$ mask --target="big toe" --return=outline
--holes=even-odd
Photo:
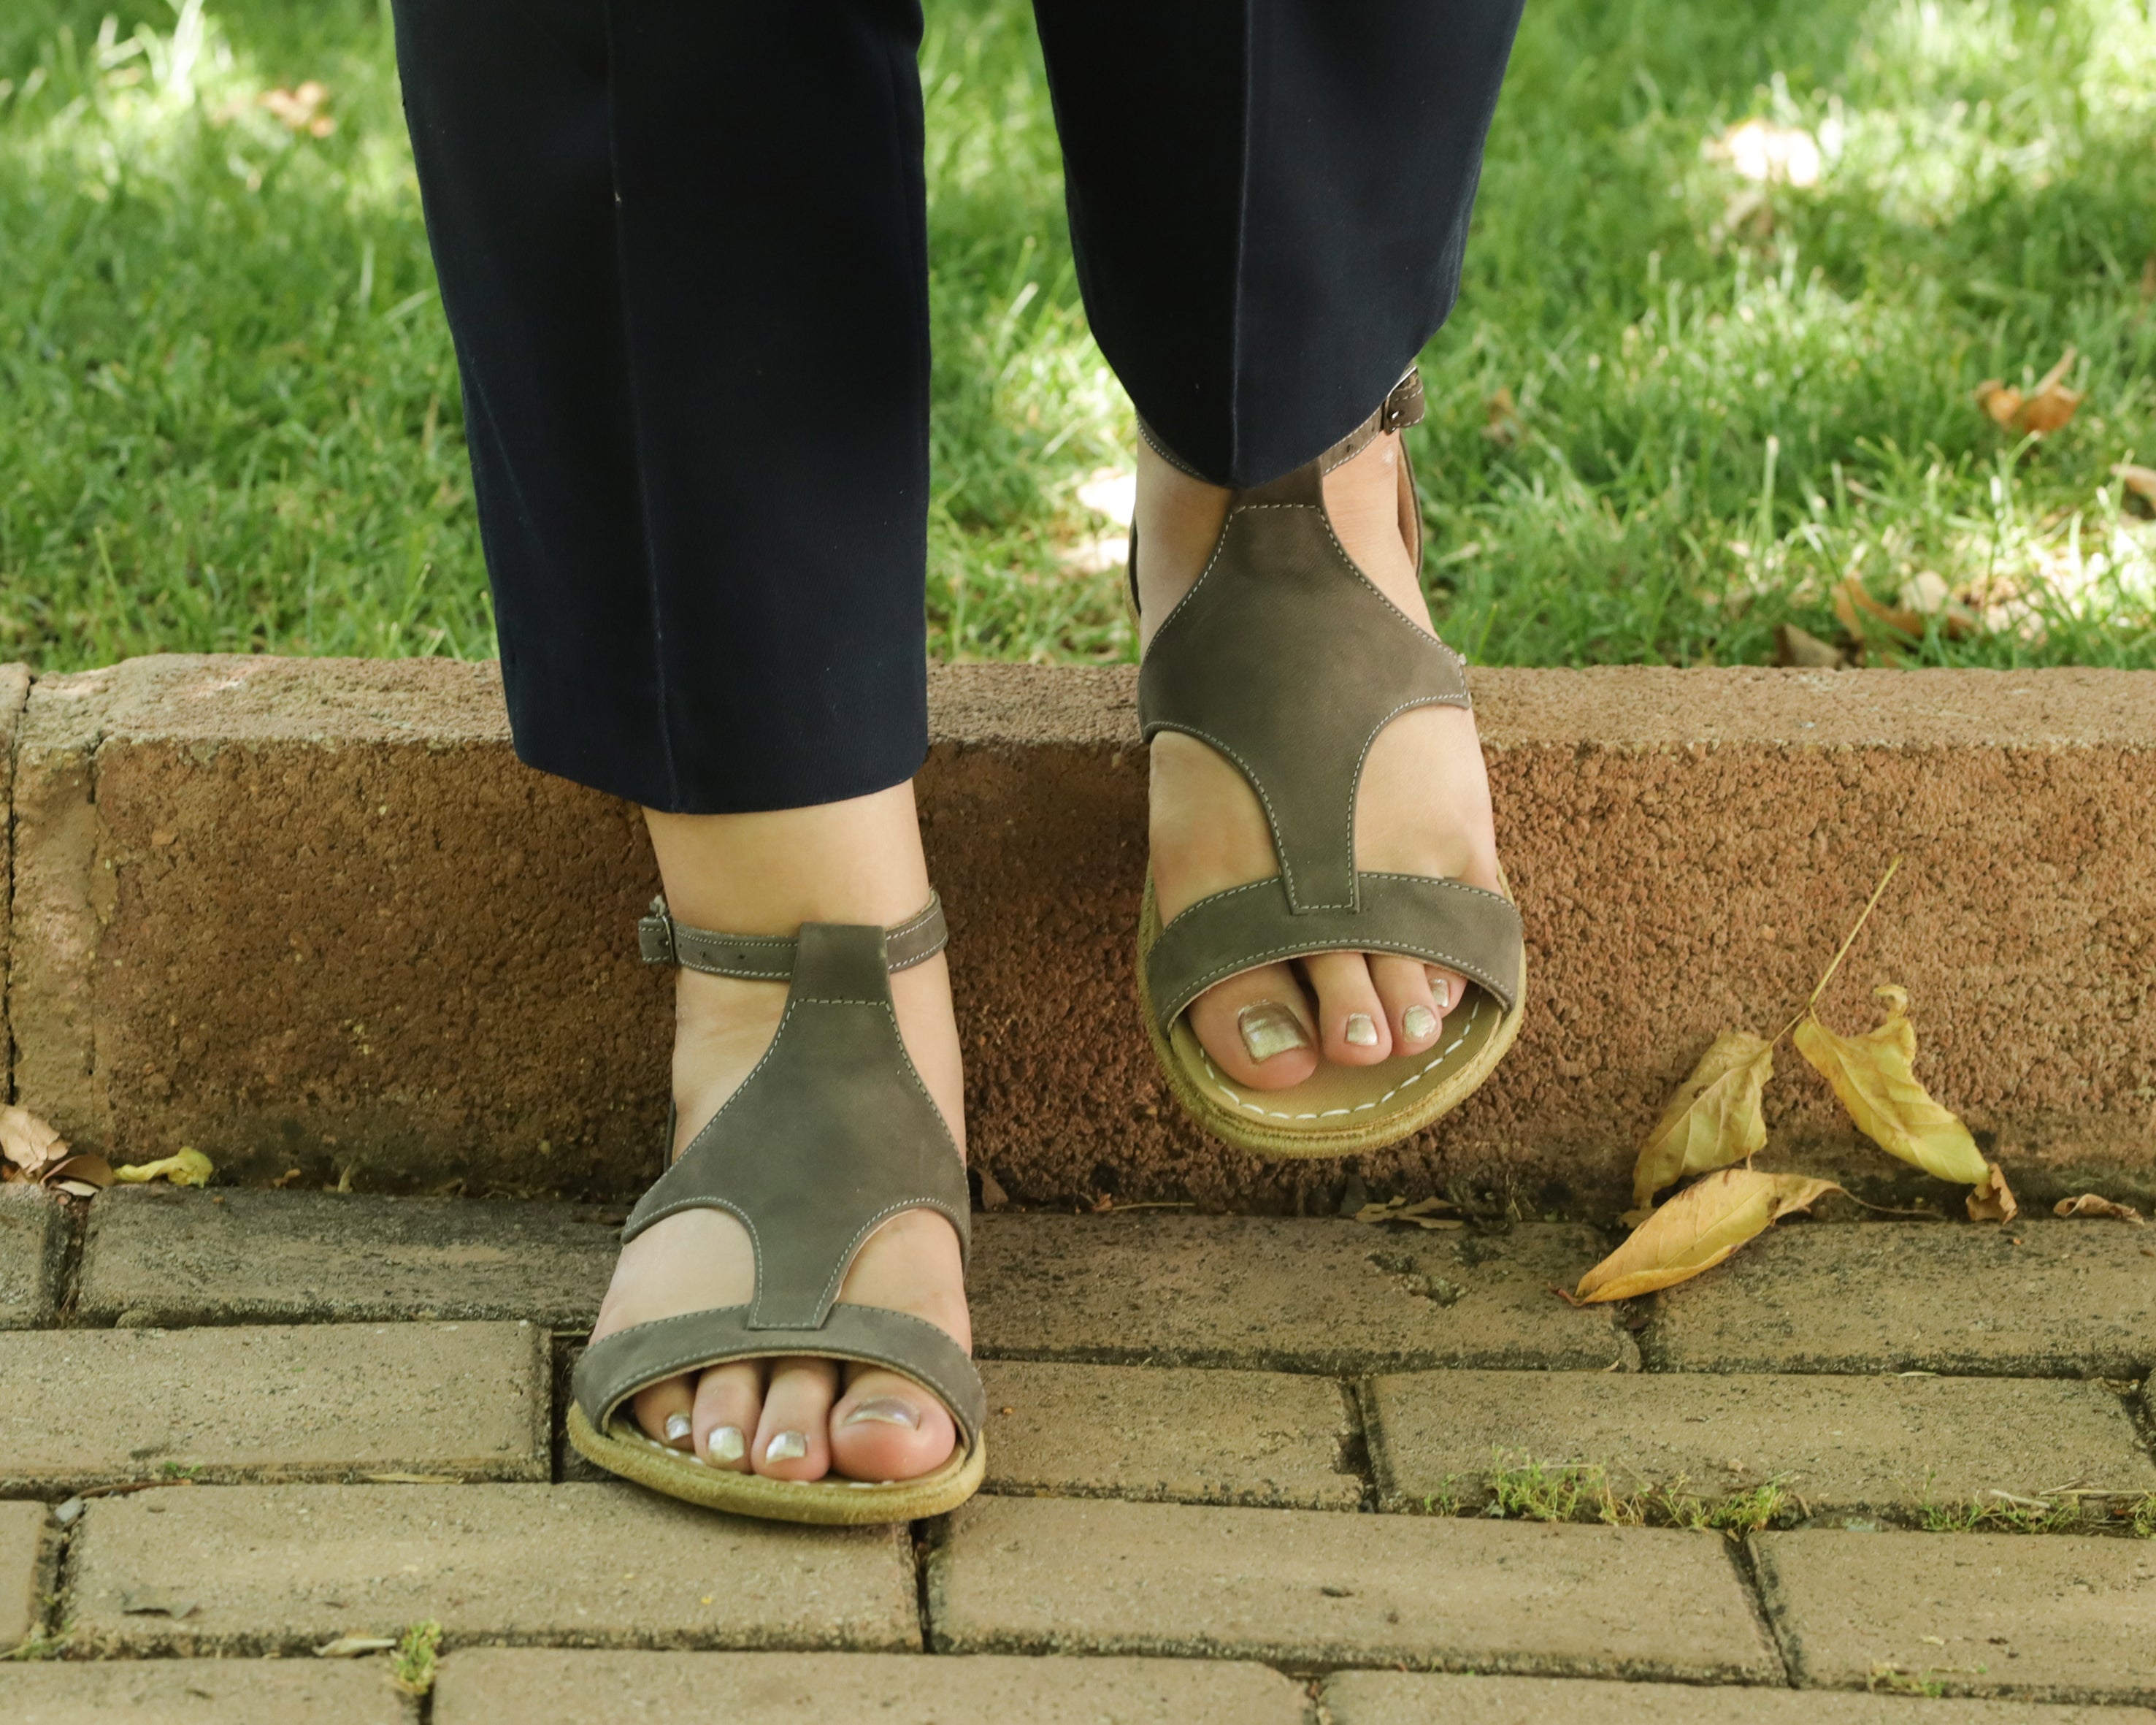
[[[895,1372],[865,1368],[855,1372],[845,1393],[831,1412],[829,1444],[834,1470],[850,1479],[880,1481],[915,1478],[931,1471],[947,1460],[958,1439],[954,1420],[941,1402],[921,1386]]]
[[[1310,1077],[1318,1063],[1317,1038],[1307,996],[1291,968],[1275,963],[1246,971],[1215,986],[1190,1005],[1188,1015],[1192,1032],[1218,1067],[1232,1079],[1254,1089],[1271,1090],[1292,1087]]]

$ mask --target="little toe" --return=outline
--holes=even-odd
[[[1281,1089],[1301,1083],[1317,1069],[1318,1039],[1305,991],[1290,966],[1277,964],[1261,966],[1227,979],[1198,998],[1188,1009],[1189,1027],[1216,1064],[1233,1080],[1260,1090]]]
[[[823,1477],[831,1466],[827,1423],[838,1387],[838,1364],[829,1358],[787,1357],[773,1362],[760,1417],[751,1445],[751,1460],[754,1472],[773,1478],[811,1480]]]
[[[1404,1054],[1420,1053],[1435,1043],[1442,1028],[1443,1011],[1437,1003],[1430,982],[1429,967],[1419,960],[1385,953],[1369,956],[1369,973],[1392,1031],[1394,1052]]]
[[[955,1423],[939,1399],[908,1377],[886,1369],[861,1368],[855,1371],[845,1393],[831,1412],[829,1443],[834,1470],[851,1479],[875,1481],[911,1479],[930,1472],[947,1459],[958,1439]]]
[[[1325,1059],[1351,1067],[1378,1063],[1392,1053],[1392,1031],[1383,1005],[1373,984],[1368,963],[1360,952],[1312,954],[1301,961],[1318,1003],[1317,1016]]]
[[[1425,966],[1425,974],[1439,1016],[1443,1017],[1460,1006],[1466,996],[1470,986],[1467,979],[1455,972],[1435,966]]]
[[[638,1425],[653,1439],[685,1451],[690,1449],[694,1428],[692,1379],[683,1374],[647,1387],[634,1396],[631,1407]]]
[[[693,1414],[694,1452],[712,1467],[737,1471],[749,1471],[749,1444],[760,1424],[763,1390],[762,1362],[741,1361],[704,1370],[697,1380]]]

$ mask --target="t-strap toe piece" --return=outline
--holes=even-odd
[[[735,936],[679,925],[660,900],[639,927],[644,959],[727,976],[790,982],[786,1012],[762,1059],[629,1214],[624,1244],[663,1218],[691,1208],[720,1208],[743,1223],[754,1249],[757,1286],[750,1304],[691,1312],[620,1330],[592,1344],[577,1364],[567,1431],[574,1448],[602,1467],[680,1498],[748,1515],[817,1523],[893,1522],[943,1513],[973,1494],[983,1477],[984,1391],[968,1353],[939,1326],[899,1310],[836,1300],[854,1258],[878,1228],[901,1212],[924,1208],[942,1214],[968,1250],[970,1207],[965,1168],[950,1130],[907,1055],[893,1010],[888,976],[940,951],[946,938],[941,904],[936,899],[897,928],[807,923],[795,937]],[[886,1367],[921,1384],[951,1411],[961,1439],[949,1460],[927,1475],[895,1482],[784,1480],[716,1468],[644,1435],[627,1411],[636,1393],[670,1377],[733,1361],[807,1355]]]
[[[1154,1049],[1178,1101],[1216,1136],[1262,1155],[1312,1157],[1347,1155],[1396,1143],[1445,1114],[1481,1084],[1517,1036],[1524,981],[1521,921],[1511,898],[1455,880],[1361,869],[1355,853],[1355,811],[1363,770],[1378,735],[1400,714],[1423,705],[1471,706],[1460,657],[1395,606],[1346,554],[1332,528],[1322,476],[1380,434],[1421,418],[1420,380],[1411,370],[1378,411],[1340,444],[1281,479],[1235,495],[1207,568],[1152,636],[1141,665],[1138,704],[1144,737],[1173,730],[1199,739],[1234,764],[1253,789],[1270,827],[1279,874],[1197,900],[1163,927],[1148,876],[1140,928],[1138,972],[1142,1010]],[[1434,1048],[1362,1068],[1325,1063],[1304,1082],[1281,1091],[1253,1091],[1220,1072],[1190,1029],[1185,1009],[1214,984],[1265,963],[1332,950],[1398,954],[1460,973],[1471,984]],[[1420,565],[1420,519],[1403,451],[1399,518]]]

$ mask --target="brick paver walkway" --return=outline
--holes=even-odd
[[[0,1719],[385,1722],[853,1719],[946,1724],[1022,1719],[1687,1725],[1706,1721],[2156,1724],[2156,1231],[2098,1223],[1787,1224],[1703,1280],[1624,1310],[1573,1310],[1552,1295],[1606,1248],[1594,1230],[1557,1223],[1423,1234],[1332,1220],[1032,1213],[978,1218],[973,1303],[990,1403],[988,1489],[955,1516],[910,1529],[818,1531],[712,1516],[591,1474],[561,1442],[567,1372],[609,1272],[617,1216],[571,1205],[156,1188],[105,1194],[81,1213],[19,1189],[0,1193],[0,1640],[42,1655],[0,1665]],[[386,1655],[315,1656],[339,1637],[388,1637],[426,1619],[444,1628],[439,1681],[424,1699],[392,1687]]]

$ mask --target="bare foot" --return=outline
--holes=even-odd
[[[950,1411],[916,1382],[887,1370],[808,1357],[729,1364],[655,1384],[636,1395],[632,1412],[646,1434],[716,1466],[791,1480],[814,1480],[830,1473],[872,1481],[916,1478],[942,1464],[958,1440]],[[898,924],[928,899],[908,785],[873,797],[773,816],[690,817],[648,815],[673,912],[683,923],[742,933],[793,933],[803,920]],[[594,1340],[623,1328],[687,1311],[749,1302],[755,1288],[754,1258],[748,1233],[730,1213],[699,1208],[665,1217],[626,1244],[593,1331]],[[677,1156],[761,1059],[783,1015],[787,986],[680,971],[673,1076]],[[838,1299],[896,1309],[932,1322],[971,1347],[957,1236],[939,1213],[911,1210],[886,1222],[860,1250]],[[963,1078],[947,968],[941,955],[891,976],[894,1009],[908,1053],[963,1151]],[[698,825],[767,822],[762,831]]]
[[[1309,1078],[1322,1059],[1360,1067],[1431,1048],[1468,985],[1461,976],[1401,955],[1342,952],[1260,966],[1216,985],[1188,1007],[1189,1026],[1211,1058],[1231,1078],[1255,1089],[1286,1089]],[[1458,878],[1493,891],[1500,889],[1492,814],[1481,749],[1471,712],[1436,706],[1412,708],[1389,724],[1369,750],[1357,804],[1355,839],[1358,868]],[[1177,732],[1160,732],[1151,742],[1150,853],[1155,891],[1163,922],[1207,895],[1279,874],[1280,863],[1260,801],[1239,770],[1202,741]],[[1231,493],[1184,476],[1140,445],[1137,512],[1142,646],[1204,569],[1224,522]],[[1323,478],[1326,504],[1341,546],[1385,596],[1415,624],[1435,635],[1398,518],[1399,435],[1386,432]]]

